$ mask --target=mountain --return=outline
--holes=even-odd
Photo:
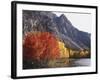
[[[34,31],[49,32],[53,34],[60,39],[60,41],[64,42],[66,47],[69,47],[75,49],[90,49],[91,45],[90,44],[91,40],[90,38],[91,36],[92,35],[86,32],[81,31],[74,27],[74,25],[72,25],[71,21],[69,21],[67,17],[63,14],[60,16],[59,17],[55,14],[51,12],[41,11],[33,11],[23,10],[23,35],[24,35],[28,32]]]

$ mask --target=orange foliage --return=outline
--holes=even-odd
[[[39,60],[37,61],[44,60],[48,60],[57,58],[61,57],[60,56],[59,52],[60,54],[58,43],[56,39],[51,33],[47,32],[44,32],[32,33],[33,32],[29,33],[25,36],[23,44],[23,54],[25,59],[34,60]]]

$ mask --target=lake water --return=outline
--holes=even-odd
[[[69,64],[70,68],[72,65],[72,67],[79,66],[90,66],[91,62],[91,59],[89,58],[85,58],[83,59],[73,59],[69,60],[71,61]]]
[[[71,67],[84,66],[90,66],[91,60],[90,58],[86,58],[74,59],[70,59],[62,58],[64,59],[59,59],[51,61],[48,63],[48,67],[53,67],[51,68],[56,67]]]
[[[43,61],[40,63],[35,62],[37,63],[35,63],[31,62],[33,63],[29,62],[31,63],[28,62],[24,63],[23,68],[24,69],[31,69],[44,68],[55,68],[60,67],[58,68],[63,67],[75,67],[86,66],[90,66],[91,62],[91,59],[89,58],[82,58],[78,59],[66,58],[68,59],[64,58],[61,58],[59,59],[47,61]]]

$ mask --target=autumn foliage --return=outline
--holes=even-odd
[[[24,38],[23,43],[23,54],[25,59],[34,60],[38,60],[38,61],[42,60],[46,60],[55,59],[60,57],[59,45],[56,38],[50,33],[48,32],[41,32],[33,33],[32,32],[28,33]]]

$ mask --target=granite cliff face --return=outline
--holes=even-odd
[[[66,47],[69,47],[75,49],[90,49],[90,36],[92,36],[88,33],[81,31],[80,31],[74,27],[64,14],[63,14],[59,17],[55,14],[51,12],[39,11],[31,11],[23,10],[23,36],[29,32],[33,31],[34,32],[38,31],[43,32],[49,32],[53,34],[57,37],[63,42],[65,43]]]

